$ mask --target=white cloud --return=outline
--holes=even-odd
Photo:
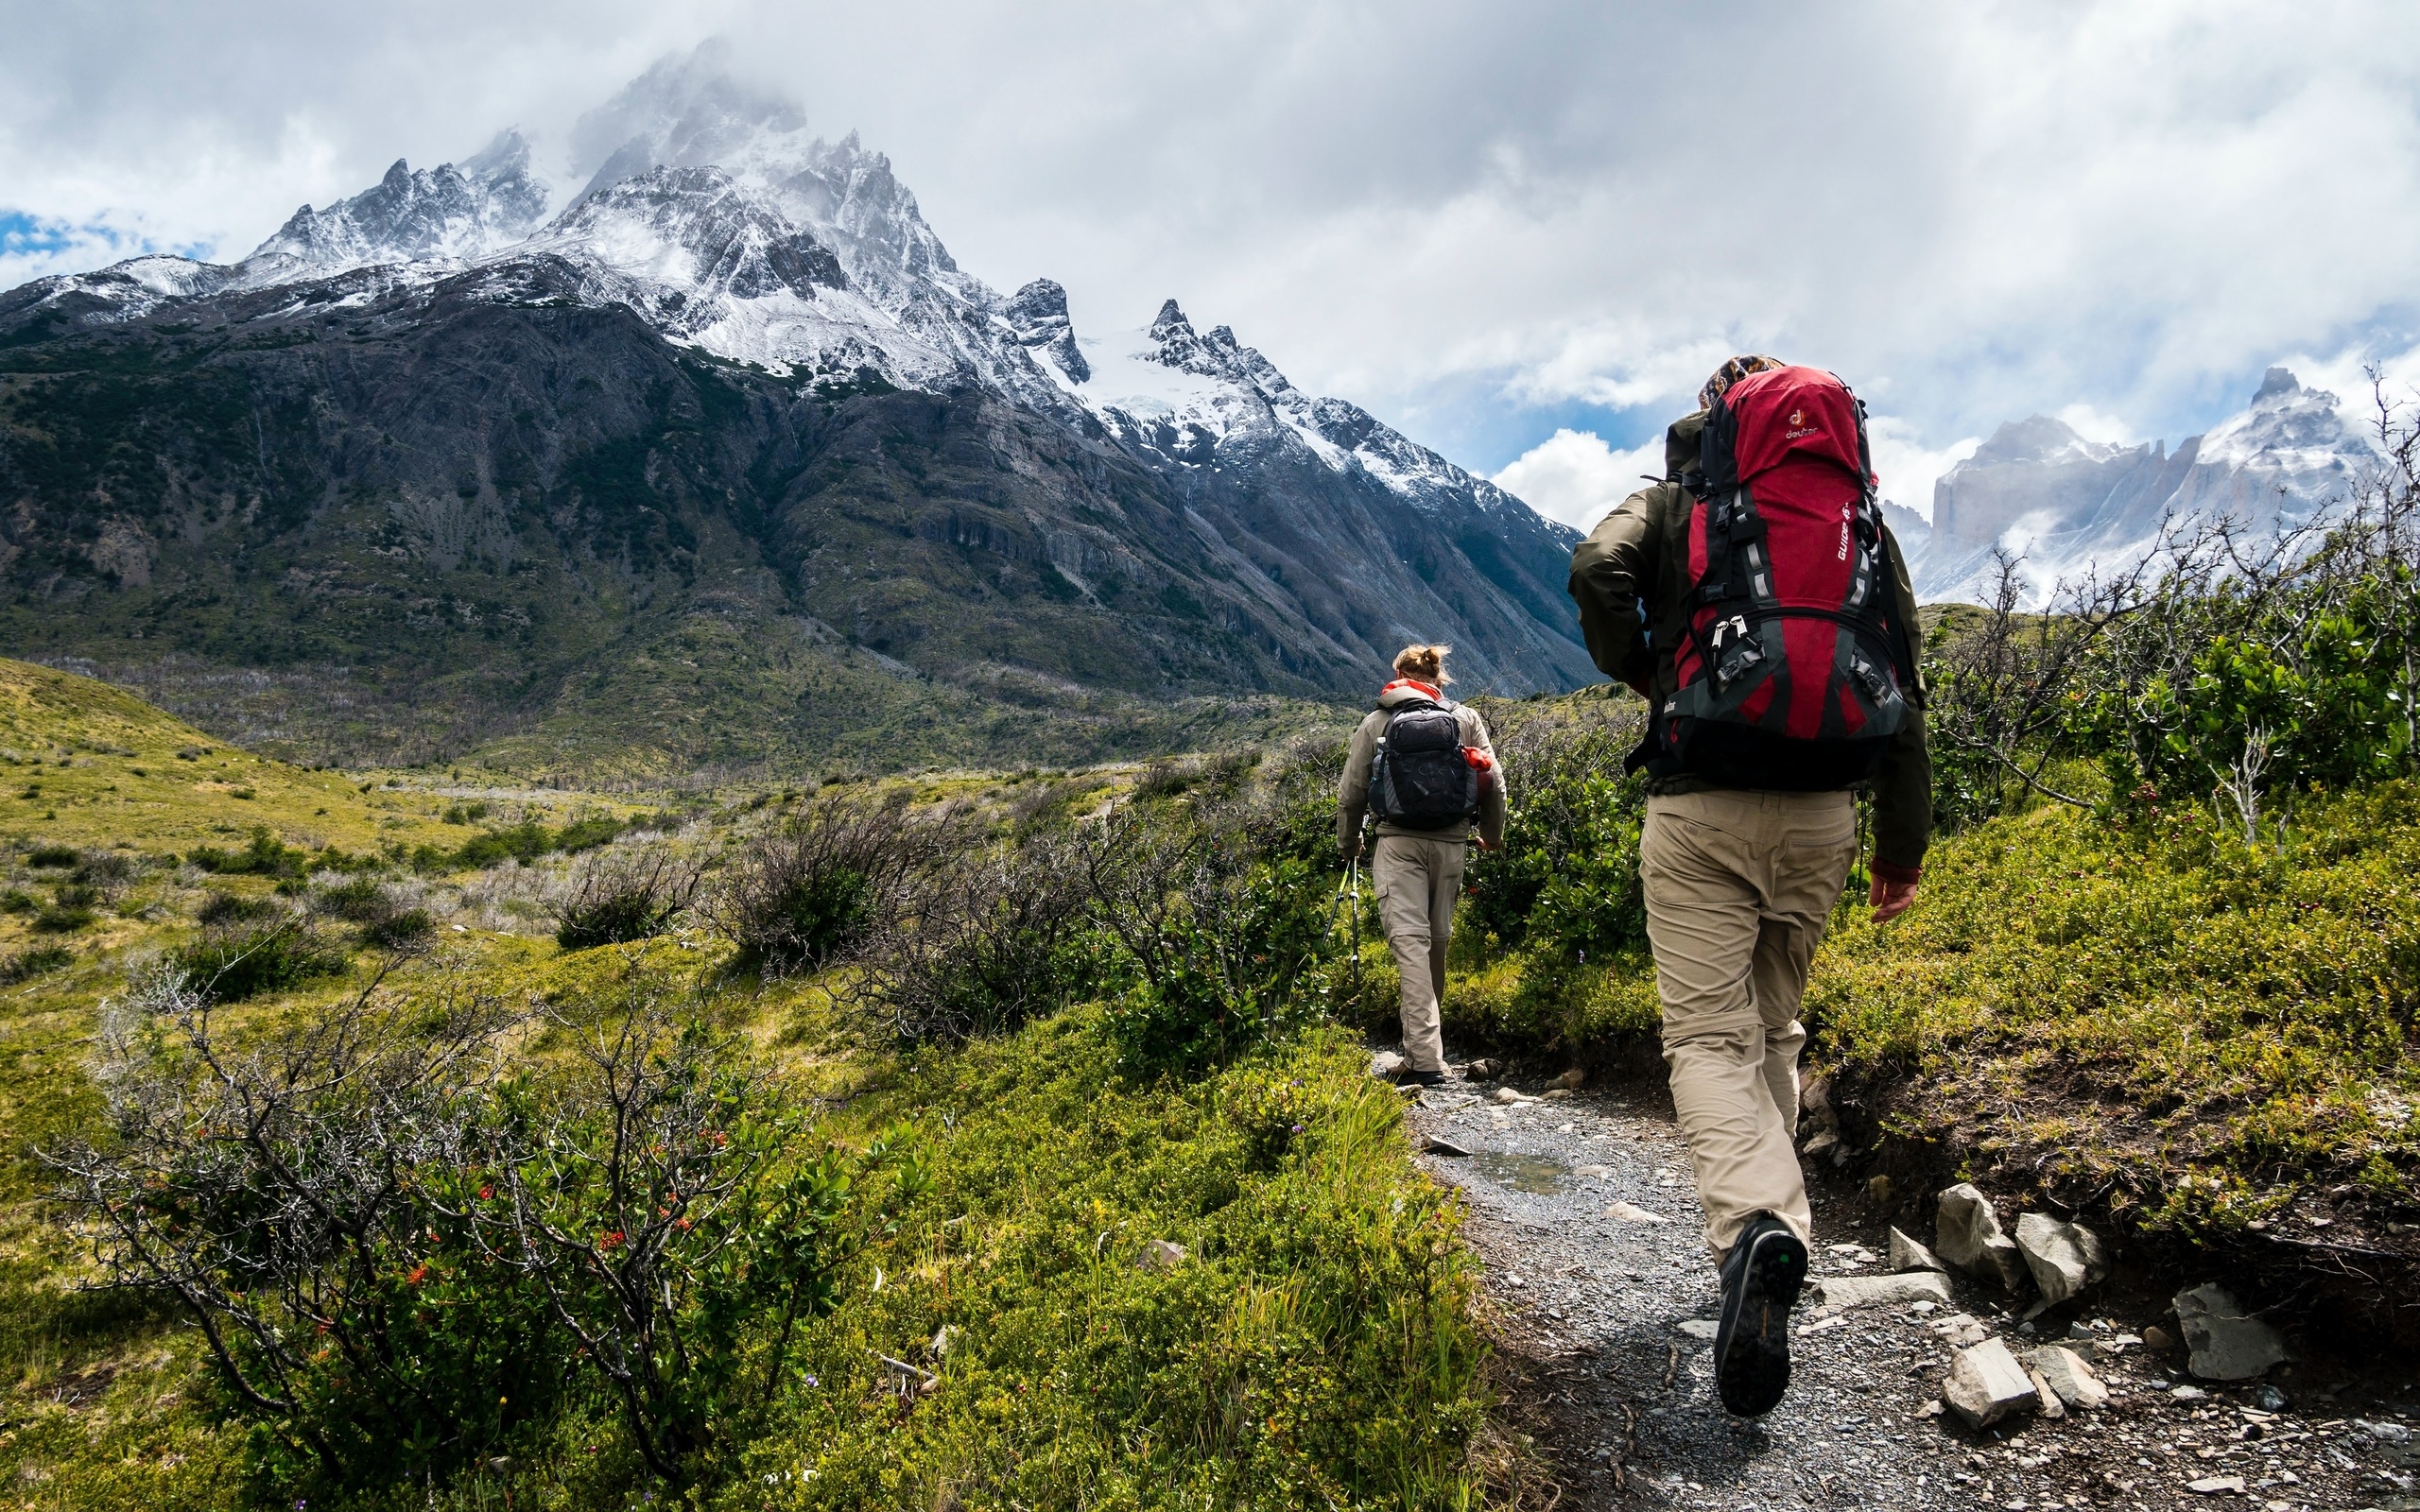
[[[2134,445],[2138,437],[2121,419],[2102,412],[2088,404],[2075,403],[2057,410],[2056,417],[2087,440],[2117,445]]]
[[[1970,437],[1940,448],[1926,448],[1916,440],[1912,427],[1892,416],[1870,416],[1868,422],[1869,447],[1882,497],[1931,518],[1934,482],[1959,461],[1971,456],[1982,438]]]
[[[1171,293],[1202,323],[1230,323],[1305,387],[1495,438],[1492,465],[1570,404],[1669,410],[1731,350],[1761,350],[1841,371],[1926,456],[2008,419],[2081,404],[2141,435],[2184,436],[2244,402],[2241,380],[2286,352],[2354,350],[2408,317],[2420,246],[2420,9],[2396,0],[2342,0],[2325,14],[2243,0],[2082,0],[2057,6],[1672,6],[1558,0],[1503,9],[1425,0],[1248,0],[1191,9],[1077,0],[1027,9],[949,0],[867,7],[830,0],[421,0],[367,8],[268,0],[130,8],[0,2],[0,213],[240,254],[294,210],[366,188],[397,155],[423,165],[472,152],[507,123],[554,134],[662,53],[721,32],[752,71],[801,98],[815,128],[885,148],[961,264],[1003,289],[1046,273],[1069,286],[1079,326],[1138,325]],[[1721,56],[1733,110],[1707,112],[1698,77],[1638,59]],[[102,255],[83,244],[0,260],[0,280]],[[1709,215],[1712,189],[1752,216]],[[1465,421],[1449,407],[1474,394],[1489,412]]]
[[[1598,434],[1563,428],[1495,474],[1492,480],[1549,518],[1585,531],[1630,494],[1644,486],[1647,478],[1665,475],[1664,439],[1659,436],[1634,449],[1616,452]]]

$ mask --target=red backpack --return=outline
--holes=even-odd
[[[1909,713],[1905,692],[1914,679],[1905,627],[1897,625],[1861,404],[1836,375],[1804,367],[1784,367],[1739,379],[1714,405],[1702,434],[1699,469],[1680,480],[1696,496],[1689,517],[1685,634],[1673,650],[1677,689],[1657,713],[1646,752],[1651,774],[1697,774],[1727,787],[1820,792],[1846,787],[1869,778]]]

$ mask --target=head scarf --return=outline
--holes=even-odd
[[[1699,397],[1700,407],[1710,409],[1736,382],[1751,374],[1787,366],[1778,359],[1766,355],[1737,355],[1723,363],[1702,387]]]

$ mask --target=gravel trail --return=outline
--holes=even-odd
[[[1792,1388],[1781,1407],[1758,1423],[1730,1418],[1712,1397],[1710,1337],[1719,1297],[1684,1149],[1661,1086],[1641,1081],[1535,1096],[1499,1107],[1495,1083],[1422,1093],[1409,1116],[1415,1148],[1443,1140],[1468,1154],[1424,1153],[1423,1165],[1467,1194],[1467,1239],[1484,1263],[1511,1421],[1550,1461],[1562,1506],[1982,1508],[2172,1507],[2420,1509],[2420,1441],[2409,1416],[2420,1406],[2410,1381],[2303,1365],[2239,1386],[2192,1382],[2181,1355],[2159,1355],[2138,1342],[2161,1305],[2094,1297],[2030,1325],[2006,1295],[1955,1276],[1950,1304],[1879,1304],[1831,1312],[1811,1293],[1798,1311]],[[2083,1353],[2113,1394],[2108,1406],[1969,1430],[1939,1406],[1940,1384],[1957,1347],[1944,1332],[2001,1335],[2019,1353],[2055,1338]],[[1863,1199],[1817,1185],[1815,1278],[1887,1274],[1887,1226]]]

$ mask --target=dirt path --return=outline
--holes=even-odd
[[[1638,1082],[1501,1107],[1481,1099],[1495,1085],[1425,1093],[1409,1115],[1415,1143],[1445,1140],[1469,1154],[1422,1156],[1431,1174],[1468,1194],[1468,1239],[1483,1261],[1509,1381],[1507,1413],[1553,1462],[1564,1506],[1986,1508],[2115,1507],[2420,1508],[2420,1441],[2410,1415],[2420,1407],[2409,1382],[2291,1366],[2269,1388],[2190,1382],[2181,1360],[2120,1342],[2156,1320],[2155,1301],[2120,1315],[2117,1303],[2087,1298],[2075,1346],[2114,1393],[2107,1407],[1970,1432],[1934,1405],[1954,1348],[1933,1327],[1962,1313],[2021,1352],[2069,1330],[2068,1319],[2025,1325],[2005,1297],[1956,1277],[1949,1306],[1878,1305],[1826,1314],[1813,1295],[1801,1309],[1791,1391],[1780,1409],[1755,1424],[1728,1418],[1712,1399],[1710,1333],[1719,1297],[1683,1149],[1660,1086]],[[1859,1201],[1818,1190],[1816,1278],[1883,1274],[1888,1262],[1860,1262],[1838,1245],[1887,1255],[1887,1227]],[[1666,1219],[1660,1223],[1607,1215],[1617,1202]]]

